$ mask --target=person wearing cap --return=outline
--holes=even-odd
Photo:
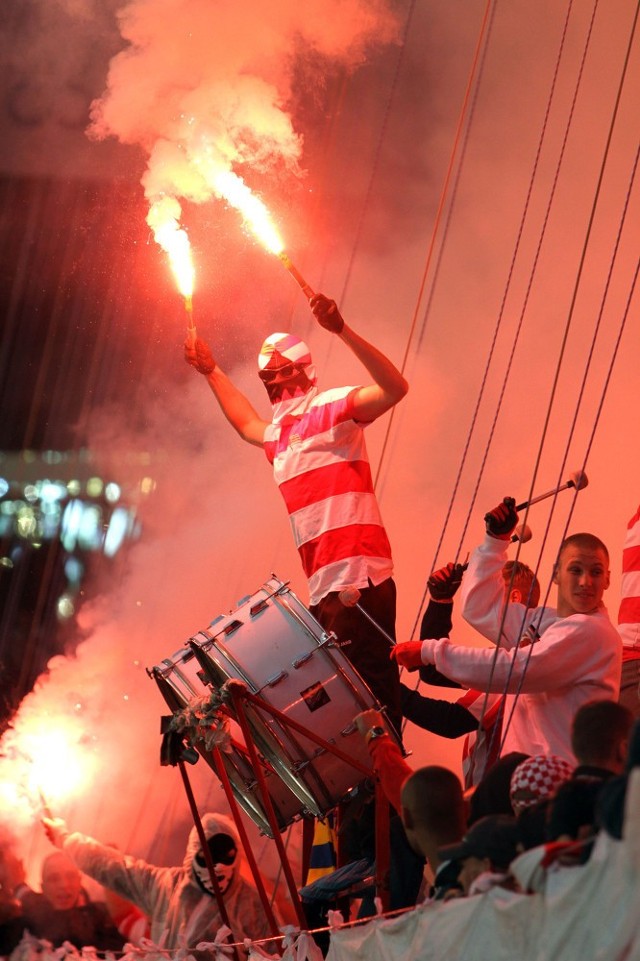
[[[510,785],[510,798],[512,807],[516,816],[524,811],[550,799],[560,785],[569,779],[573,772],[573,766],[562,758],[552,755],[537,755],[525,759],[515,768],[511,776]]]
[[[571,722],[578,707],[595,697],[618,699],[622,659],[621,640],[605,609],[602,596],[609,585],[609,554],[602,540],[587,532],[567,536],[560,547],[552,578],[557,586],[557,606],[526,609],[522,604],[504,602],[504,585],[501,573],[510,538],[518,520],[514,498],[507,498],[485,516],[487,535],[483,544],[473,552],[462,586],[463,618],[496,646],[495,650],[458,645],[439,639],[398,644],[391,653],[402,666],[414,668],[429,662],[450,679],[477,689],[506,694],[505,725],[502,753],[520,751],[528,755],[555,754],[575,765],[571,742]]]
[[[185,360],[205,377],[227,420],[244,441],[264,449],[288,511],[294,538],[309,585],[309,608],[325,630],[351,642],[343,649],[381,704],[386,706],[391,721],[399,732],[401,719],[398,665],[389,661],[389,642],[369,624],[358,608],[345,606],[338,595],[348,586],[360,590],[359,603],[390,637],[395,637],[396,594],[391,551],[374,491],[363,429],[399,402],[408,391],[407,381],[388,358],[345,323],[334,301],[319,293],[311,298],[310,307],[319,325],[345,344],[363,365],[373,382],[367,385],[318,391],[316,371],[307,345],[292,333],[274,333],[263,342],[258,361],[258,371],[272,406],[270,421],[260,416],[250,402],[219,367],[208,345],[199,338],[185,343]]]
[[[514,769],[510,782],[510,797],[512,808],[517,818],[520,837],[523,847],[527,849],[544,843],[546,835],[545,827],[547,820],[550,803],[557,790],[570,779],[574,766],[562,758],[552,755],[537,755],[525,759]]]
[[[505,815],[489,815],[474,823],[459,842],[441,847],[438,854],[442,860],[458,861],[461,865],[458,877],[464,893],[467,896],[482,892],[496,885],[512,886],[509,871],[510,864],[519,852],[517,824],[515,818]]]
[[[155,944],[162,942],[165,949],[175,948],[183,944],[194,948],[200,941],[213,941],[222,924],[222,918],[215,895],[215,890],[200,843],[196,827],[190,831],[182,866],[160,867],[124,854],[117,849],[77,832],[69,833],[65,820],[58,818],[43,818],[43,824],[49,840],[77,865],[83,873],[140,908],[150,920],[150,937]],[[207,813],[201,819],[220,892],[223,898],[234,940],[267,938],[271,933],[257,890],[241,876],[238,832],[232,820],[223,814]]]

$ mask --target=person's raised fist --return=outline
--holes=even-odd
[[[462,577],[468,565],[449,562],[448,564],[432,573],[428,580],[428,588],[431,599],[438,602],[446,602],[452,600],[461,583]]]
[[[193,339],[187,338],[184,345],[184,351],[185,361],[200,373],[206,376],[210,374],[215,368],[216,364],[209,346],[205,341],[200,338]]]
[[[62,848],[69,833],[66,823],[63,819],[55,817],[43,817],[42,822],[45,832],[50,842],[57,848]]]
[[[342,332],[344,325],[344,321],[334,301],[326,297],[324,294],[318,293],[311,298],[309,302],[312,311],[319,324],[324,328],[330,332],[338,334]]]
[[[517,524],[518,520],[518,515],[515,509],[515,499],[512,497],[505,497],[502,502],[486,514],[484,518],[487,533],[494,538],[505,540],[509,539]]]

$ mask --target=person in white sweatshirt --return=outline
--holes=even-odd
[[[414,670],[423,664],[432,664],[447,677],[470,688],[506,694],[502,754],[517,751],[531,755],[554,754],[576,764],[571,745],[571,723],[579,706],[595,698],[618,699],[621,670],[621,638],[610,620],[601,598],[609,585],[609,556],[605,544],[593,534],[580,533],[567,536],[560,548],[552,577],[557,587],[557,607],[528,607],[519,603],[505,604],[502,571],[511,534],[518,521],[514,498],[507,498],[485,517],[487,537],[473,553],[462,586],[462,615],[473,627],[494,644],[495,648],[470,648],[441,638],[397,644],[392,654],[400,665]]]

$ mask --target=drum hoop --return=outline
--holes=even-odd
[[[233,667],[237,672],[237,679],[242,680],[253,693],[257,693],[258,688],[254,680],[251,678],[225,645],[218,640],[218,635],[210,635],[209,632],[201,631],[200,635],[205,634],[210,645],[214,651],[218,651]],[[198,643],[197,639],[199,635],[195,635],[188,641],[200,650],[211,660],[219,666],[205,645]],[[229,678],[229,670],[224,670],[228,680]],[[195,651],[191,648],[195,657],[197,657]],[[209,685],[214,683],[208,680]],[[219,632],[224,635],[224,631]]]
[[[267,759],[277,774],[316,817],[323,817],[322,811],[317,799],[302,779],[297,777],[298,771],[306,768],[307,776],[311,775],[325,801],[324,808],[326,812],[328,802],[331,808],[335,806],[335,802],[312,763],[324,751],[320,748],[313,756],[301,763],[293,758],[289,749],[278,732],[283,726],[266,712],[266,717],[256,705],[245,704],[244,709],[249,724],[258,741],[273,752],[273,757]],[[304,756],[309,753],[303,748],[294,729],[286,727],[286,735],[289,742],[297,751],[299,756]],[[268,722],[270,717],[273,727]],[[274,742],[277,748],[274,752]]]

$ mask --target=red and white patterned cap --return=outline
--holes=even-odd
[[[258,359],[259,370],[263,370],[268,366],[276,368],[287,363],[292,363],[305,366],[311,364],[311,356],[308,345],[294,334],[277,332],[266,338],[261,348]]]
[[[563,758],[555,755],[537,755],[526,759],[514,769],[510,783],[510,797],[513,810],[517,814],[524,809],[552,796],[559,785],[570,778],[573,771],[573,766]]]

